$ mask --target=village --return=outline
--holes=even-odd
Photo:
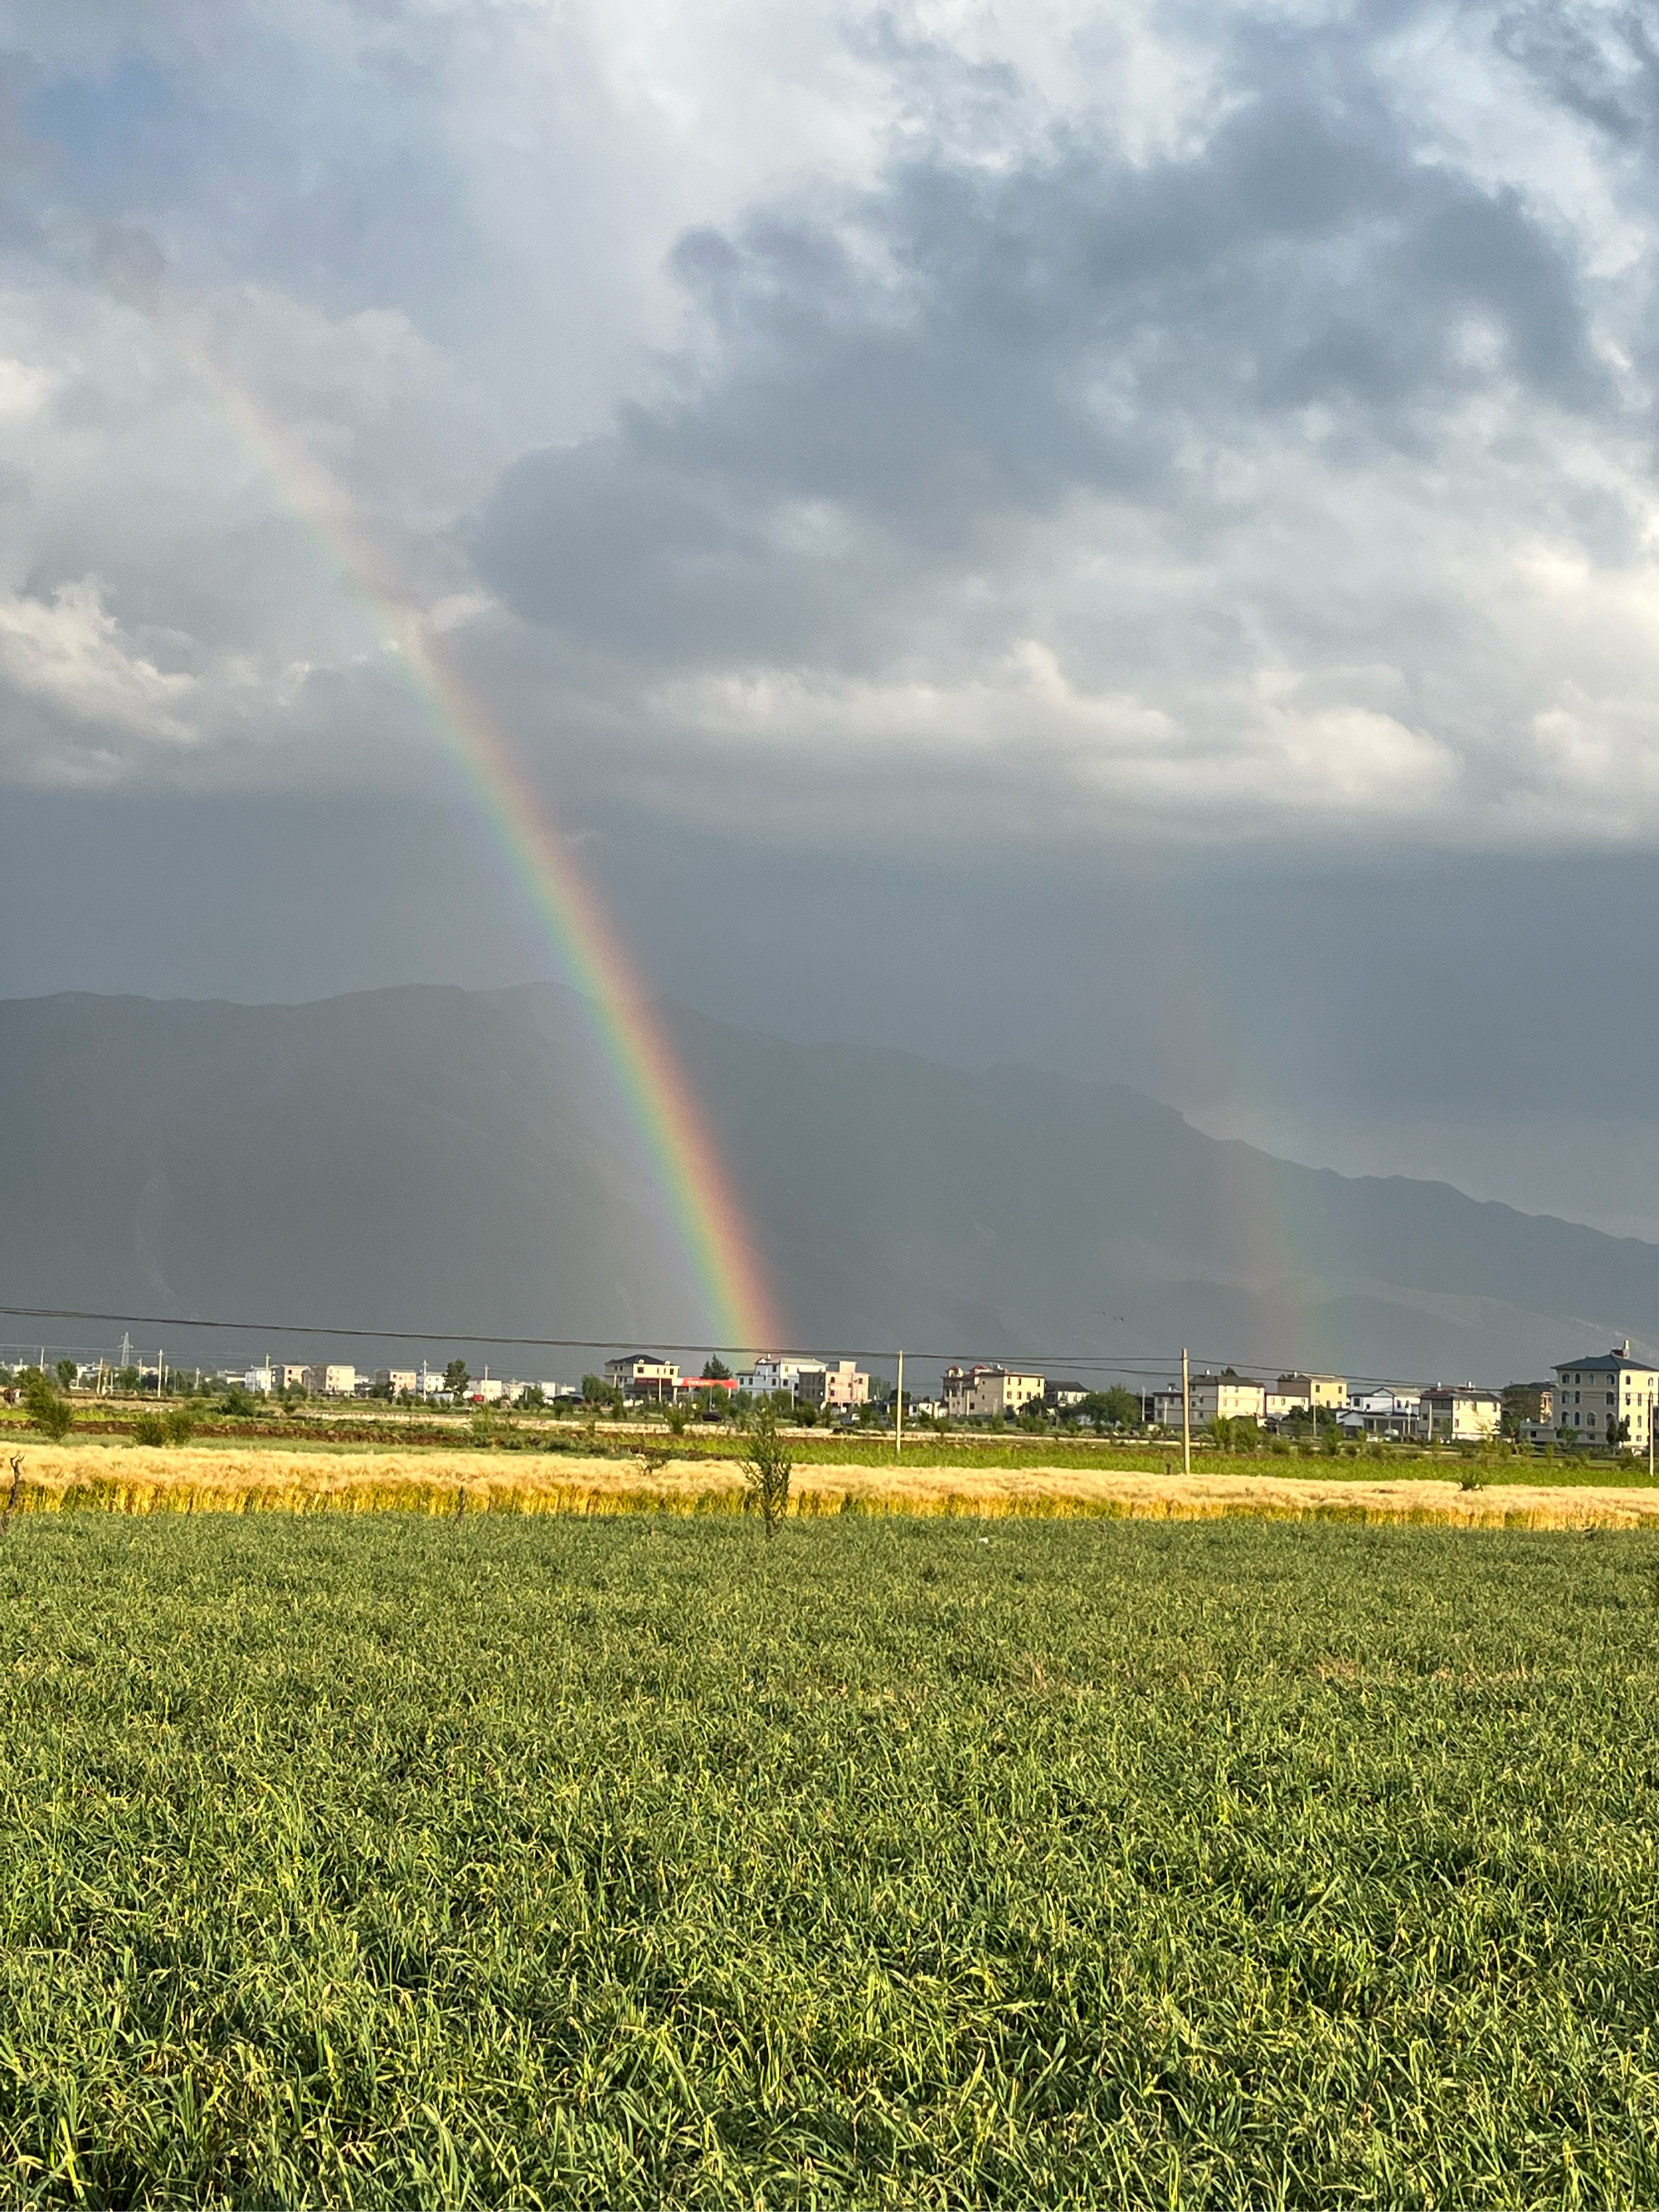
[[[1324,1434],[1356,1442],[1480,1444],[1501,1437],[1540,1449],[1562,1445],[1650,1454],[1658,1433],[1659,1365],[1632,1353],[1628,1339],[1604,1352],[1562,1360],[1547,1380],[1485,1387],[1470,1382],[1421,1385],[1293,1370],[1261,1376],[1237,1367],[1185,1367],[1163,1381],[1088,1381],[1051,1375],[1037,1364],[955,1363],[944,1368],[935,1395],[911,1392],[897,1381],[850,1358],[768,1352],[735,1371],[713,1354],[696,1373],[661,1353],[630,1352],[611,1357],[579,1381],[472,1373],[464,1358],[362,1370],[350,1362],[262,1362],[210,1371],[136,1355],[130,1340],[108,1358],[38,1360],[65,1389],[102,1396],[173,1397],[212,1389],[285,1402],[362,1401],[405,1407],[605,1412],[647,1418],[674,1412],[714,1419],[740,1419],[763,1403],[799,1424],[1040,1431],[1044,1427],[1206,1438],[1237,1449],[1253,1439]]]

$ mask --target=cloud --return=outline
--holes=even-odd
[[[1646,274],[1601,270],[1572,204],[1467,158],[1397,97],[1411,70],[1398,24],[1315,23],[1294,41],[1247,16],[1218,35],[1208,126],[1136,152],[1098,116],[1049,113],[1032,135],[1030,87],[1011,75],[975,80],[976,111],[996,158],[937,133],[902,142],[867,188],[793,195],[726,228],[689,229],[672,264],[700,319],[699,343],[607,430],[514,462],[480,518],[473,544],[483,577],[548,645],[576,701],[596,691],[629,717],[640,758],[743,743],[757,758],[749,797],[781,827],[799,807],[801,778],[861,757],[879,732],[890,775],[927,818],[966,835],[961,779],[1027,787],[1022,812],[1093,834],[1109,820],[1265,834],[1310,804],[1356,817],[1388,805],[1422,838],[1598,835],[1592,815],[1553,806],[1561,755],[1547,733],[1618,664],[1621,694],[1656,678],[1648,438],[1653,395],[1639,364]],[[1528,70],[1498,88],[1522,131],[1544,110],[1586,165],[1597,149]],[[1619,185],[1630,224],[1648,224],[1645,177]],[[1544,573],[1553,562],[1581,576],[1571,617]],[[1054,673],[1048,696],[1010,672],[1035,652]],[[1630,740],[1629,717],[1605,716],[1609,763]],[[1489,24],[1482,67],[1501,75],[1501,26]],[[1159,732],[1157,745],[1124,748],[1121,729]]]
[[[18,126],[38,247],[0,270],[0,585],[33,623],[97,575],[106,650],[182,678],[173,775],[422,778],[426,738],[386,680],[364,574],[429,605],[447,652],[540,774],[577,811],[611,797],[718,816],[732,773],[758,835],[860,840],[864,776],[938,839],[1275,838],[1306,814],[1363,832],[1382,810],[1395,839],[1532,842],[1659,835],[1644,699],[1655,691],[1655,61],[1638,25],[1594,9],[1312,9],[1043,6],[1005,22],[965,4],[806,12],[775,4],[473,11],[416,0],[389,11],[320,0],[282,12],[161,0],[140,27],[99,11],[21,10]],[[109,676],[101,739],[116,775],[154,772],[142,678]],[[289,465],[330,473],[362,557],[310,539]],[[83,747],[91,719],[36,671],[28,750]],[[188,329],[206,380],[167,349],[170,318]]]
[[[123,637],[119,625],[104,605],[100,581],[90,575],[76,583],[60,585],[49,602],[15,596],[0,600],[0,679],[27,697],[61,708],[77,722],[161,742],[187,743],[192,732],[181,711],[187,709],[198,685],[195,677],[182,672],[164,672]]]

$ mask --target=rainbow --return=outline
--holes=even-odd
[[[589,1008],[601,1048],[651,1162],[653,1175],[691,1264],[714,1343],[760,1349],[785,1338],[754,1245],[714,1143],[662,1024],[595,892],[576,867],[553,818],[486,710],[442,656],[426,612],[389,575],[338,483],[290,441],[246,392],[228,378],[184,317],[156,300],[143,308],[149,325],[179,356],[257,457],[284,505],[306,528],[338,579],[365,611],[421,714],[447,753],[457,763],[568,979]]]

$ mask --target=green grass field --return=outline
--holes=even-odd
[[[0,2148],[6,2205],[1168,2206],[1651,2206],[1659,2185],[1659,1539],[1224,1524],[824,1522],[792,1527],[770,1547],[744,1522],[82,1517],[19,1519],[0,1541],[5,1726],[0,1738]]]

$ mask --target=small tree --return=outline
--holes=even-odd
[[[459,1400],[465,1396],[471,1379],[466,1362],[463,1358],[454,1358],[447,1364],[444,1378],[444,1388],[453,1400]]]
[[[74,1415],[69,1401],[57,1392],[47,1375],[37,1369],[28,1369],[20,1377],[21,1397],[31,1424],[53,1442],[61,1441],[72,1425]]]
[[[711,1356],[705,1363],[702,1371],[702,1379],[709,1380],[727,1381],[732,1378],[732,1370],[717,1356]]]
[[[64,1358],[58,1361],[55,1370],[59,1389],[65,1393],[69,1392],[78,1379],[79,1370],[77,1363],[71,1358]]]
[[[764,1401],[752,1411],[745,1425],[746,1447],[741,1463],[749,1502],[762,1512],[768,1540],[774,1538],[777,1526],[787,1510],[793,1457],[781,1429],[776,1405]]]

